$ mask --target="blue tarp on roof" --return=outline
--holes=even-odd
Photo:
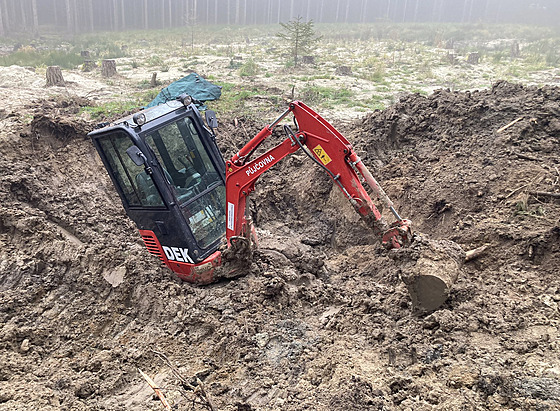
[[[202,102],[220,99],[221,93],[221,86],[214,85],[195,73],[192,73],[187,76],[174,82],[167,87],[161,90],[154,100],[149,103],[146,108],[152,107],[175,99],[183,93],[185,93]]]

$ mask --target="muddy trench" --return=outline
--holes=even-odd
[[[152,410],[164,409],[137,369],[148,373],[177,410],[209,410],[208,399],[218,410],[336,410],[529,409],[552,410],[560,408],[560,362],[559,351],[560,257],[560,88],[539,88],[499,82],[488,90],[473,92],[438,91],[427,97],[409,94],[384,111],[376,111],[340,128],[393,200],[401,214],[412,220],[414,229],[435,238],[453,240],[467,251],[487,244],[486,252],[465,264],[446,304],[432,313],[415,313],[405,285],[406,268],[384,250],[323,172],[298,152],[263,176],[252,199],[261,248],[247,276],[203,287],[182,283],[147,253],[134,225],[127,218],[100,160],[86,135],[94,126],[76,117],[85,100],[53,98],[34,102],[22,113],[4,113],[0,149],[0,410]],[[231,119],[222,118],[218,138],[225,155],[232,155],[247,139]],[[264,124],[241,118],[246,133],[254,135]],[[515,124],[496,132],[518,118]]]

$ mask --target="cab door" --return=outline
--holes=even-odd
[[[214,155],[211,145],[215,145],[205,130],[197,128],[197,123],[190,116],[178,118],[174,118],[153,130],[147,130],[142,138],[160,165],[176,200],[177,205],[188,226],[196,245],[195,252],[206,255],[217,248],[216,244],[225,236],[225,169],[223,159]]]
[[[156,237],[169,260],[194,264],[203,254],[197,248],[194,239],[170,189],[164,171],[153,158],[147,158],[146,164],[138,165],[129,157],[127,150],[139,143],[123,128],[116,128],[95,136],[94,142],[120,196],[127,215],[134,221],[137,227],[141,232],[148,231],[153,233]]]

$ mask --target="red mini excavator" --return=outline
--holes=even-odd
[[[330,124],[302,102],[295,101],[274,121],[263,129],[228,161],[224,161],[217,146],[214,130],[218,125],[213,111],[205,111],[206,126],[199,111],[189,96],[183,94],[178,100],[148,109],[91,132],[93,142],[119,194],[127,214],[136,224],[150,253],[155,255],[182,279],[191,283],[206,284],[218,280],[222,272],[240,270],[236,262],[249,260],[256,243],[255,231],[246,202],[260,176],[291,153],[301,150],[325,171],[348,199],[365,222],[388,248],[399,248],[411,242],[410,222],[400,217],[392,203],[345,138]],[[289,115],[294,115],[295,130],[284,124],[285,139],[273,148],[253,159],[251,157],[263,141],[272,135],[274,129]],[[396,220],[391,225],[386,222],[371,198],[382,202],[393,214]],[[371,197],[366,190],[362,182],[370,186]]]

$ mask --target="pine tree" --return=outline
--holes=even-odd
[[[300,56],[310,54],[315,47],[317,42],[322,38],[315,33],[315,32],[312,20],[306,22],[302,21],[302,17],[300,16],[286,23],[280,23],[284,31],[277,33],[277,36],[284,40],[287,44],[290,55],[293,59],[294,65],[298,67],[298,60]]]

